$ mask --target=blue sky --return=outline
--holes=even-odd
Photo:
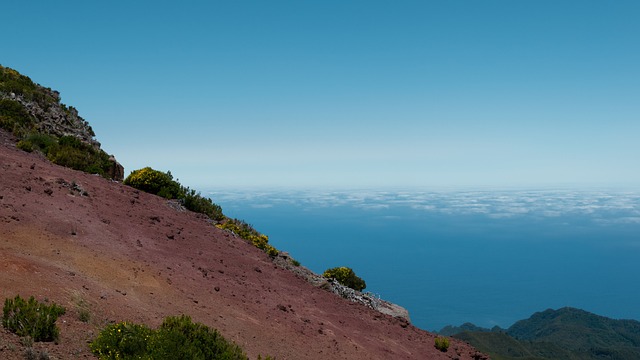
[[[170,171],[184,184],[194,187],[462,187],[637,186],[640,182],[640,98],[640,1],[290,1],[117,1],[11,2],[2,6],[3,41],[0,50],[0,64],[12,67],[41,84],[61,91],[62,102],[76,107],[95,130],[106,151],[115,155],[128,171],[147,166]]]

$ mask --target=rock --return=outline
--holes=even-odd
[[[407,325],[411,322],[408,311],[404,308],[398,305],[383,300],[371,293],[363,293],[342,285],[336,281],[331,279],[327,279],[305,267],[301,265],[295,266],[291,263],[289,254],[285,252],[281,252],[272,259],[275,265],[290,271],[302,278],[306,280],[314,286],[331,292],[350,301],[359,303],[385,314],[406,321]]]
[[[111,166],[109,170],[109,174],[110,178],[116,181],[122,182],[124,179],[124,167],[118,162],[117,161],[113,155],[109,159],[110,163],[111,161]]]
[[[382,300],[376,310],[384,314],[401,319],[405,320],[410,323],[409,311],[404,308],[398,305]]]

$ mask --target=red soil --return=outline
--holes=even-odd
[[[203,216],[173,208],[168,201],[102,178],[54,165],[36,154],[29,154],[15,148],[14,139],[0,130],[0,300],[17,295],[45,300],[66,306],[68,312],[58,320],[61,335],[59,343],[35,343],[35,349],[46,349],[53,359],[93,358],[87,344],[107,323],[127,320],[157,326],[168,315],[188,314],[195,320],[217,329],[228,339],[236,341],[253,360],[260,354],[274,356],[278,359],[465,359],[481,358],[471,346],[453,339],[447,353],[434,349],[434,335],[360,305],[351,303],[312,285],[288,271],[274,265],[267,255],[244,241],[214,227]],[[0,359],[23,359],[25,348],[18,337],[0,328]],[[82,302],[88,304],[91,318],[87,324],[78,320]]]

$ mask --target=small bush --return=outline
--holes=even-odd
[[[49,135],[38,133],[34,133],[27,136],[23,139],[18,142],[17,147],[25,151],[31,152],[35,150],[39,150],[45,155],[49,153],[49,150],[56,146],[57,146],[57,139]]]
[[[75,307],[78,313],[78,319],[81,321],[86,323],[90,321],[91,317],[90,306],[88,302],[84,300],[83,295],[79,292],[72,292],[72,301],[75,305]]]
[[[31,347],[27,347],[24,354],[26,360],[49,360],[50,358],[48,353],[46,350],[42,350],[39,352],[33,348]]]
[[[202,324],[192,322],[190,317],[183,315],[178,317],[170,317],[166,318],[161,326],[157,331],[157,341],[153,343],[152,356],[153,359],[177,359],[181,358],[196,359],[247,359],[240,347],[233,343],[229,342],[215,330],[213,330]]]
[[[53,341],[57,340],[59,334],[59,330],[55,324],[58,317],[65,313],[65,308],[55,304],[47,305],[43,303],[39,303],[32,295],[27,302],[18,295],[13,299],[6,299],[3,310],[3,321],[2,323],[4,327],[20,336],[30,336],[35,341]]]
[[[181,187],[181,192],[179,197],[183,204],[188,210],[207,215],[211,220],[219,221],[223,220],[225,217],[220,206],[216,204],[209,198],[204,197],[199,193],[187,187]]]
[[[168,199],[176,199],[180,194],[180,186],[173,178],[170,172],[165,173],[160,171],[155,170],[149,167],[145,167],[145,168],[133,171],[124,181],[124,184],[146,192],[164,197]]]
[[[87,309],[80,309],[78,314],[79,320],[86,323],[90,321],[91,315],[90,311]]]
[[[346,267],[336,267],[328,269],[323,273],[323,277],[327,278],[334,279],[343,285],[358,291],[361,291],[366,288],[366,284],[364,280],[357,276],[354,271],[350,268]]]
[[[50,135],[39,133],[33,133],[18,142],[17,147],[25,151],[31,152],[37,150],[41,152],[50,160],[54,163],[63,166],[93,174],[98,174],[104,177],[108,177],[109,171],[112,165],[109,155],[102,150],[94,148],[92,145],[85,143],[72,136],[65,136],[58,138]]]
[[[96,339],[90,343],[90,348],[94,354],[100,357],[100,359],[124,359],[141,358],[148,353],[148,345],[151,339],[152,334],[152,330],[144,325],[134,324],[132,323],[123,322],[110,325],[101,331]]]
[[[50,147],[47,156],[51,161],[59,165],[82,171],[107,177],[112,164],[109,160],[110,156],[103,151],[95,149],[92,145],[85,143],[74,137],[70,136],[63,136],[58,141],[58,146]]]
[[[278,256],[278,250],[268,243],[268,236],[257,231],[250,225],[243,220],[233,219],[228,219],[224,222],[216,226],[225,230],[231,231],[245,240],[251,243],[256,247],[262,250],[271,256]]]
[[[20,103],[14,100],[6,99],[0,99],[0,127],[10,132],[19,137],[34,127],[34,121],[31,116]]]
[[[443,352],[445,352],[448,350],[449,344],[449,339],[445,337],[441,337],[439,336],[435,338],[435,348]]]
[[[190,317],[184,315],[177,317],[167,317],[158,330],[152,330],[143,325],[131,324],[125,322],[111,325],[101,331],[97,338],[90,345],[91,351],[102,359],[186,359],[203,360],[216,359],[243,360],[247,359],[240,347],[233,343],[229,342],[216,331],[202,324],[192,322]]]

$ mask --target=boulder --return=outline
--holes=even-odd
[[[110,163],[111,161],[111,166],[109,172],[109,177],[114,180],[117,181],[122,182],[124,179],[124,167],[118,162],[117,161],[113,155],[109,159]]]

